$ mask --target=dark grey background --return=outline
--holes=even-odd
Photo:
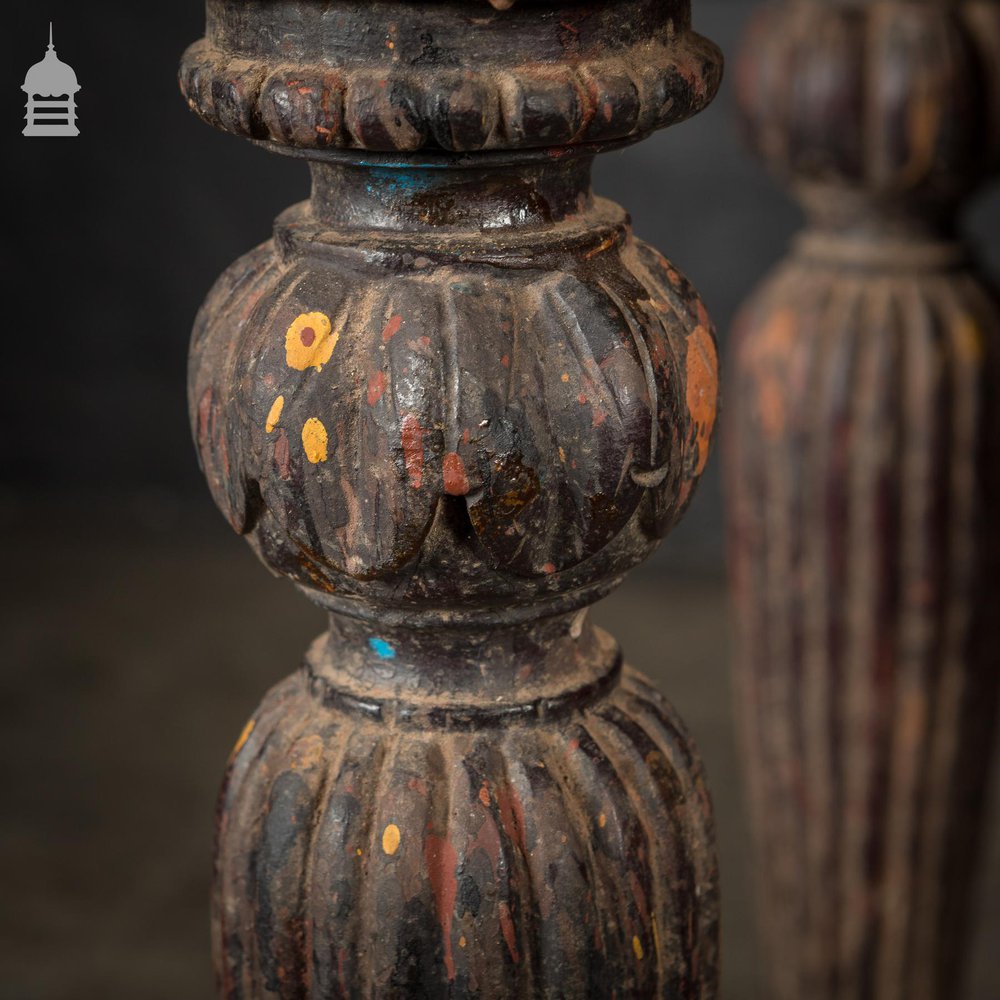
[[[188,330],[201,299],[222,268],[268,235],[273,216],[307,193],[307,168],[206,128],[186,108],[174,81],[178,55],[203,29],[199,2],[128,3],[53,1],[5,7],[0,35],[3,224],[0,229],[4,314],[0,387],[0,767],[0,1000],[200,999],[210,996],[205,903],[210,866],[212,800],[228,748],[267,686],[289,671],[322,619],[288,586],[269,577],[213,511],[190,445],[184,390]],[[596,614],[679,706],[703,749],[716,802],[723,873],[725,996],[738,1000],[753,995],[758,970],[749,889],[752,874],[729,708],[721,491],[715,458],[687,519],[656,557]],[[737,305],[780,255],[801,216],[739,145],[728,81],[715,105],[697,119],[597,162],[595,188],[630,209],[638,232],[685,270],[703,294],[724,338]],[[23,72],[43,55],[51,17],[59,56],[78,71],[79,139],[23,139]],[[1000,997],[998,962],[989,944],[1000,926],[1000,890],[984,895],[971,995],[979,1000]],[[695,25],[732,56],[749,4],[695,0]],[[968,225],[989,267],[1000,271],[1000,194],[975,202]],[[985,886],[997,886],[1000,856],[995,836]]]

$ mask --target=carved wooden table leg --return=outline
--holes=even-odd
[[[995,512],[1000,501],[1000,312],[953,230],[960,203],[997,163],[1000,139],[1000,5],[994,2],[915,2],[823,3],[806,0],[763,9],[748,34],[739,72],[740,99],[752,145],[792,186],[811,220],[792,253],[749,302],[736,326],[728,414],[728,478],[740,693],[774,998],[953,999],[960,995],[959,979],[1000,670],[1000,533]]]
[[[377,2],[208,0],[208,36],[185,53],[181,81],[191,106],[209,123],[311,161],[313,196],[277,219],[274,238],[232,265],[212,290],[194,328],[190,382],[192,417],[203,466],[217,504],[264,561],[330,612],[330,629],[311,646],[301,670],[271,691],[235,746],[219,806],[213,937],[222,997],[710,997],[716,985],[717,887],[709,801],[695,750],[665,700],[622,662],[616,642],[588,622],[586,608],[651,551],[681,513],[706,462],[715,416],[717,367],[712,327],[692,287],[660,254],[634,238],[624,211],[590,193],[592,155],[698,112],[716,92],[721,63],[717,49],[690,30],[687,0],[622,0],[600,3]]]

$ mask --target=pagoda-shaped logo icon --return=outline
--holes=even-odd
[[[26,117],[27,123],[22,133],[27,136],[55,136],[72,137],[80,134],[76,122],[75,94],[81,89],[73,69],[57,57],[52,39],[52,26],[50,21],[49,42],[47,52],[42,60],[29,68],[21,89],[27,94]]]

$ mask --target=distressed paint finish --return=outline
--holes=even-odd
[[[208,37],[186,53],[181,86],[203,119],[312,161],[312,199],[281,214],[272,239],[240,259],[219,278],[195,322],[190,365],[191,417],[201,462],[217,505],[263,560],[331,613],[329,630],[313,644],[300,671],[268,694],[233,750],[219,807],[213,923],[219,990],[222,998],[445,997],[715,997],[717,975],[717,882],[710,803],[694,746],[664,699],[623,662],[616,642],[588,622],[586,608],[654,549],[682,513],[707,462],[718,402],[715,331],[694,289],[664,257],[634,237],[626,212],[590,191],[593,154],[694,113],[714,95],[722,63],[716,48],[690,31],[687,3],[644,0],[594,4],[209,2]]]
[[[790,256],[747,303],[734,329],[727,435],[727,466],[742,733],[759,851],[760,889],[773,996],[779,1000],[951,1000],[958,997],[1000,675],[1000,537],[994,513],[1000,500],[1000,310],[953,229],[960,202],[999,164],[1000,4],[874,2],[845,6],[806,2],[767,8],[752,23],[739,69],[739,93],[750,142],[801,198],[811,222]]]

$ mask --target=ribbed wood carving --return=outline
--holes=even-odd
[[[194,327],[189,378],[192,427],[214,501],[265,563],[329,612],[329,631],[312,645],[299,672],[272,690],[235,745],[218,809],[213,928],[218,987],[224,1000],[362,998],[713,998],[717,980],[717,880],[710,804],[696,750],[663,698],[624,664],[616,641],[589,623],[586,609],[652,551],[684,511],[707,461],[716,416],[717,362],[713,327],[693,287],[659,253],[635,238],[625,211],[591,193],[593,154],[693,114],[713,97],[722,67],[717,49],[692,31],[685,0],[578,3],[209,0],[208,37],[185,54],[180,84],[193,108],[210,123],[312,162],[312,198],[279,216],[273,238],[231,265],[210,293]]]
[[[805,1],[765,9],[751,25],[739,68],[739,95],[751,143],[801,199],[810,221],[788,258],[749,301],[735,325],[728,392],[727,467],[740,714],[759,858],[760,894],[772,995],[780,1000],[953,1000],[958,997],[1000,670],[1000,336],[999,306],[953,227],[961,203],[997,164],[1000,99],[1000,4],[873,2],[839,5]]]

